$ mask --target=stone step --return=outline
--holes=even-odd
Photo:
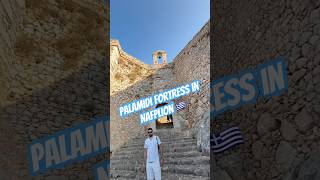
[[[110,174],[111,180],[115,179],[120,180],[126,180],[130,179],[137,180],[146,180],[146,173],[144,173],[133,171],[116,170],[112,170]],[[167,180],[209,180],[210,178],[208,177],[191,175],[189,174],[185,175],[187,174],[168,173],[163,173],[165,172],[161,173],[162,179]]]
[[[177,148],[191,146],[196,146],[196,141],[186,141],[188,142],[184,142],[170,143],[162,143],[163,148]],[[131,150],[137,150],[135,149],[143,150],[144,148],[143,143],[142,145],[133,147],[131,146],[125,146],[121,147],[118,151],[121,151],[125,149],[130,151]]]
[[[168,173],[188,174],[192,175],[201,176],[209,176],[210,169],[210,165],[209,164],[203,165],[178,165],[166,164],[168,165],[164,165],[161,169],[161,172]],[[110,166],[110,170],[119,170],[134,171],[143,173],[145,169],[145,168],[141,163],[139,166],[127,165],[116,165]]]
[[[174,147],[163,147],[163,153],[172,152],[182,152],[195,151],[197,150],[197,146],[193,145],[191,146]],[[121,155],[130,154],[134,154],[143,153],[144,151],[144,149],[142,148],[138,148],[134,150],[128,149],[123,149],[116,152],[115,151],[115,155]]]
[[[171,130],[160,130],[154,134],[159,137],[164,151],[164,164],[162,168],[162,179],[169,180],[189,180],[193,179],[198,180],[209,180],[210,164],[210,157],[202,156],[200,152],[197,149],[196,139],[186,136],[181,133],[178,133]],[[133,139],[127,144],[122,146],[122,147],[113,153],[110,159],[110,171],[111,179],[116,179],[120,180],[129,179],[137,179],[146,180],[146,174],[144,164],[144,142],[147,137],[141,136]]]
[[[165,164],[180,165],[187,164],[191,164],[196,165],[209,163],[211,159],[207,159],[203,158],[205,156],[193,156],[189,157],[185,156],[186,157],[173,158],[175,157],[165,158],[164,159]],[[144,159],[142,158],[138,158],[130,157],[125,159],[119,158],[113,158],[111,159],[112,163],[111,164],[119,165],[134,164],[142,164],[144,163]]]
[[[164,156],[164,160],[171,158],[189,157],[197,157],[201,156],[201,153],[197,151],[190,151],[188,152],[177,152],[165,153]],[[144,153],[140,153],[138,154],[133,154],[119,155],[115,155],[110,158],[112,162],[112,160],[117,160],[119,159],[124,160],[139,159],[143,159]]]
[[[198,157],[189,157],[177,158],[173,158],[165,159],[164,163],[167,164],[180,165],[184,165],[186,164],[191,165],[208,164],[210,163],[210,157],[204,156],[200,156]],[[111,165],[118,165],[120,164],[125,166],[126,165],[137,166],[141,165],[144,161],[144,159],[134,159],[129,161],[130,160],[125,161],[121,160],[113,160],[111,161]]]
[[[184,137],[188,138],[188,136],[184,136],[183,134],[173,134],[175,135],[170,134],[166,134],[162,133],[164,134],[155,133],[154,135],[159,137],[162,138],[168,139],[169,138],[180,138]],[[136,139],[145,139],[149,137],[147,136],[145,136],[141,135],[133,138]]]
[[[196,140],[194,138],[190,137],[180,136],[182,137],[169,137],[165,138],[167,137],[158,136],[160,140],[164,142],[171,141],[176,141],[187,140],[192,139]],[[140,138],[134,138],[130,141],[135,142],[143,142],[148,138],[146,137],[142,137]]]
[[[160,139],[162,144],[173,144],[187,142],[196,142],[196,139],[188,138],[186,139],[180,139],[166,140],[164,141]],[[132,147],[144,145],[144,140],[142,141],[135,141],[131,142],[126,145],[127,147],[130,146]],[[124,145],[123,147],[125,147]]]

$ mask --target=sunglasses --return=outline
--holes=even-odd
[[[149,131],[148,134],[152,133],[152,131]]]

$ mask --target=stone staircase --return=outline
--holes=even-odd
[[[162,130],[154,133],[154,135],[159,136],[164,152],[164,164],[161,170],[162,180],[209,180],[210,164],[210,157],[202,156],[200,152],[197,151],[196,140],[185,136],[182,133],[176,132],[172,129],[168,130]],[[143,165],[144,157],[144,148],[143,148],[145,137],[141,136],[136,138],[131,142],[121,148],[112,155],[110,167],[110,175],[111,179],[115,179],[122,180],[127,179],[146,180],[146,173]]]

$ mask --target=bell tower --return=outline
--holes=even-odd
[[[153,63],[156,67],[160,67],[166,65],[167,63],[167,56],[166,52],[162,50],[157,50],[159,51],[155,51],[153,54]],[[160,61],[162,62],[159,62]]]

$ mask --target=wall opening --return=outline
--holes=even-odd
[[[159,50],[157,52],[156,50],[153,54],[153,64],[156,65],[163,65],[167,64],[167,55],[165,51]]]
[[[158,118],[160,119],[156,119],[156,129],[170,128],[174,128],[173,121],[173,115],[167,115],[169,116],[165,116]],[[169,103],[161,103],[163,104],[159,104],[155,107],[157,108],[165,105]]]
[[[158,63],[161,64],[163,63],[163,59],[162,56],[158,56]]]

